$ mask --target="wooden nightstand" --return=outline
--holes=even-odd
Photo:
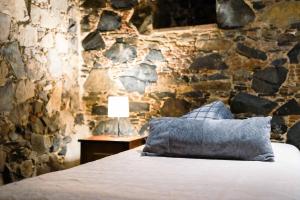
[[[80,139],[78,140],[81,144],[81,154],[80,163],[82,164],[109,156],[124,151],[137,147],[144,144],[147,136],[141,136],[119,137],[114,137],[105,135],[101,135],[99,136],[92,136],[88,138],[84,139]]]

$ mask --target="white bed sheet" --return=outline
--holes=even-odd
[[[241,161],[198,159],[177,158],[157,157],[140,157],[141,147],[67,170],[47,174],[10,184],[0,187],[0,200],[75,200],[79,199],[94,200],[123,200],[130,199],[151,200],[160,199],[165,200],[169,199],[200,200],[300,200],[300,153],[296,147],[290,145],[272,143],[276,162]]]

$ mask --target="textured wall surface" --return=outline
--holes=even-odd
[[[300,148],[300,86],[299,82],[300,72],[300,2],[279,0],[217,0],[216,9],[217,24],[160,29],[153,29],[153,16],[161,12],[156,5],[157,1],[137,0],[1,0],[0,6],[0,174],[7,181],[13,181],[65,168],[78,161],[80,148],[76,139],[91,134],[104,134],[116,132],[116,121],[107,117],[107,99],[109,95],[128,95],[130,102],[130,118],[121,121],[121,132],[128,134],[144,134],[147,130],[147,123],[151,117],[168,116],[181,116],[192,109],[215,100],[222,100],[230,106],[238,119],[253,116],[273,116],[272,125],[272,139],[294,144]],[[184,24],[177,13],[171,16],[171,20],[181,20],[170,24]]]

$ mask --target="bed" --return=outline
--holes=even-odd
[[[0,187],[0,200],[54,200],[58,199],[67,200],[87,199],[96,200],[131,200],[138,199],[142,200],[167,199],[212,200],[300,200],[300,153],[298,149],[292,145],[276,143],[272,143],[272,147],[275,155],[275,162],[243,161],[208,159],[179,158],[161,157],[141,156],[142,146],[134,149],[99,160],[62,171],[55,172],[13,183]]]

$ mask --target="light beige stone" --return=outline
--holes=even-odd
[[[24,0],[1,0],[0,5],[0,10],[1,12],[9,15],[12,17],[14,17],[17,22],[24,22],[29,20],[29,17],[26,5]]]
[[[37,44],[38,39],[38,35],[37,28],[33,27],[29,25],[25,25],[27,26],[21,26],[19,30],[19,41],[21,46],[30,47],[36,46]]]
[[[43,77],[46,72],[46,70],[44,64],[41,63],[36,60],[32,59],[27,63],[26,69],[27,75],[29,79],[33,81],[38,80],[39,80]]]
[[[63,34],[59,33],[57,35],[56,33],[55,39],[56,45],[56,49],[58,53],[64,53],[64,54],[68,53],[68,42]]]
[[[50,32],[46,34],[42,39],[40,43],[40,46],[44,48],[52,48],[54,45],[54,37],[52,32]]]
[[[68,9],[68,1],[66,0],[50,0],[50,4],[52,8],[52,10],[61,12],[65,12],[66,13]]]
[[[11,17],[8,15],[0,12],[0,28],[1,32],[0,37],[0,42],[2,42],[8,40],[9,35],[10,31],[11,21]]]
[[[60,15],[56,13],[50,13],[50,12],[46,10],[42,10],[41,13],[41,19],[40,26],[44,28],[53,29],[55,28],[60,24],[61,20]]]
[[[60,111],[62,95],[62,83],[60,82],[58,82],[52,93],[47,105],[46,108],[49,114],[51,114],[55,111]]]
[[[50,49],[48,53],[48,68],[50,73],[53,78],[60,78],[62,76],[63,72],[63,68],[61,58],[58,54],[57,50],[55,49]]]
[[[99,69],[93,69],[90,73],[89,77],[88,78],[84,84],[84,88],[86,92],[93,92],[97,93],[102,92],[109,90],[112,90],[114,86],[114,83],[109,77],[107,70]]]
[[[29,80],[21,80],[17,85],[15,97],[16,97],[16,102],[18,103],[22,103],[33,97],[34,97],[35,93],[35,84]]]
[[[232,41],[220,39],[215,39],[217,40],[197,40],[195,43],[195,47],[200,50],[205,51],[221,51],[225,52],[229,50],[233,45]]]

